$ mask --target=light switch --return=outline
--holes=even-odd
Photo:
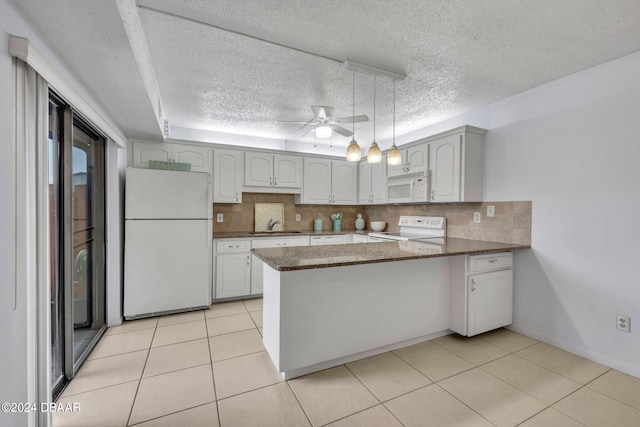
[[[494,217],[495,215],[495,206],[493,205],[488,205],[487,207],[487,211],[486,213],[487,217]]]
[[[301,220],[301,214],[297,213],[296,214],[295,218],[296,222],[300,222]]]
[[[218,213],[216,219],[217,222],[222,223],[223,221],[223,215],[222,213]]]

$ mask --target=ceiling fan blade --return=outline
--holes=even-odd
[[[365,122],[369,121],[369,119],[367,115],[358,115],[360,116],[348,117],[344,117],[339,119],[340,123],[354,123]]]
[[[321,121],[326,120],[326,116],[325,109],[323,106],[319,106],[313,105],[311,107],[314,113],[314,116],[316,120],[320,120]]]
[[[325,121],[332,120],[334,116],[333,110],[334,111],[333,107],[312,105],[311,107],[314,113],[316,119],[320,121]]]
[[[311,124],[311,122],[307,121],[275,121],[275,123],[284,123],[301,124]]]
[[[331,128],[337,133],[343,136],[348,137],[354,134],[353,133],[347,129],[337,125],[332,125]]]

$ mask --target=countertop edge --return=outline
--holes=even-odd
[[[459,239],[462,240],[468,240],[477,244],[479,242],[490,244],[503,244],[503,247],[459,251],[452,253],[417,254],[413,255],[393,256],[382,258],[378,258],[352,261],[320,263],[307,265],[282,265],[275,262],[271,259],[261,255],[254,249],[250,250],[255,256],[275,270],[282,272],[289,272],[293,271],[340,267],[379,263],[394,262],[455,256],[470,255],[475,255],[519,251],[517,250],[531,249],[531,245],[520,245],[508,243],[483,241],[467,239]],[[367,245],[379,245],[382,243],[362,243],[356,244],[359,248],[363,248]],[[347,245],[338,245],[345,250]],[[268,249],[256,249],[259,251]]]

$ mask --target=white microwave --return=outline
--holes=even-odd
[[[430,171],[421,171],[419,172],[411,173],[397,176],[387,177],[386,192],[388,203],[424,203],[429,202],[430,184]]]

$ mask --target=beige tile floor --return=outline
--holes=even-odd
[[[354,362],[284,382],[264,350],[261,337],[262,299],[215,304],[208,310],[128,322],[121,326],[110,328],[59,401],[80,403],[80,413],[54,413],[54,426],[231,426],[367,426],[523,426],[527,427],[616,426],[640,427],[640,380],[503,328],[470,339],[452,335]]]

